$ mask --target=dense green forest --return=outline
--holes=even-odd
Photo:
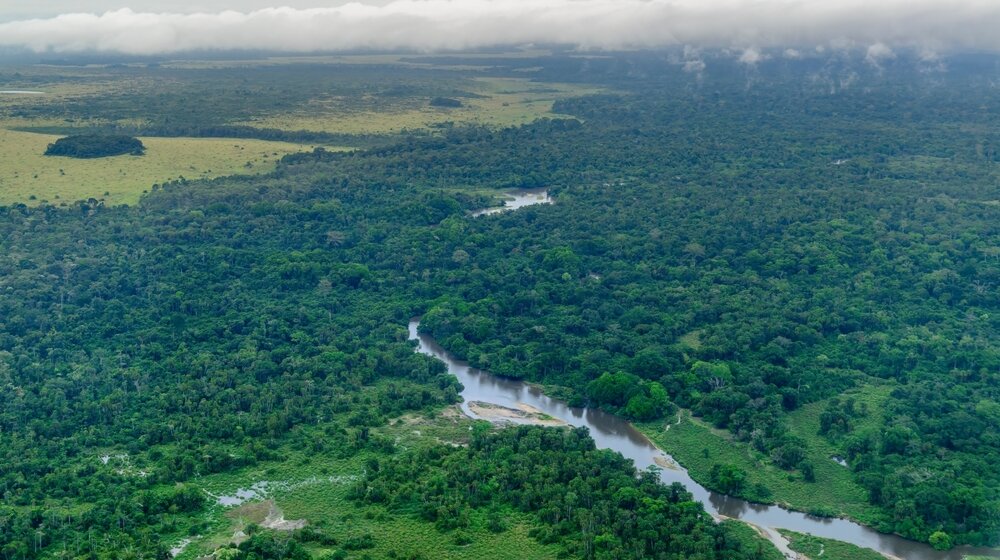
[[[467,449],[442,446],[398,456],[389,461],[371,463],[364,479],[353,490],[358,501],[388,504],[391,509],[424,517],[443,529],[459,533],[470,525],[471,510],[486,510],[486,524],[494,530],[503,530],[505,508],[515,508],[537,517],[541,524],[533,536],[543,542],[567,542],[567,552],[574,557],[614,560],[740,558],[760,558],[757,550],[745,550],[723,526],[716,525],[680,483],[665,487],[653,472],[636,473],[630,463],[615,452],[596,450],[585,429],[565,430],[523,426],[492,433],[488,429],[475,436]]]
[[[5,559],[51,557],[61,550],[108,556],[127,548],[138,558],[164,555],[161,533],[205,505],[185,485],[192,477],[273,460],[282,441],[309,445],[300,428],[318,426],[347,457],[373,447],[386,456],[366,474],[365,484],[412,483],[377,495],[359,490],[358,497],[438,521],[469,508],[534,511],[538,540],[556,539],[572,556],[595,557],[620,549],[669,557],[742,557],[683,491],[630,478],[628,466],[574,431],[514,430],[480,435],[468,449],[403,454],[368,433],[399,414],[457,402],[459,389],[440,364],[414,353],[405,325],[415,315],[446,348],[497,374],[539,382],[577,404],[599,406],[637,420],[656,420],[684,407],[760,450],[788,472],[809,470],[784,418],[790,410],[878,382],[892,385],[885,410],[865,410],[846,399],[830,401],[822,426],[879,512],[876,528],[925,541],[942,532],[951,543],[997,544],[1000,537],[1000,351],[999,347],[1000,205],[997,200],[997,100],[990,87],[957,66],[948,88],[930,87],[923,74],[890,69],[865,87],[832,92],[801,69],[761,68],[749,88],[741,70],[699,87],[679,70],[652,72],[659,59],[637,54],[584,64],[579,60],[536,60],[552,78],[603,81],[620,92],[559,101],[556,110],[578,119],[541,121],[518,128],[453,127],[434,135],[403,136],[363,152],[290,155],[271,176],[170,183],[154,190],[136,207],[109,207],[87,200],[65,208],[12,206],[0,210],[0,495],[0,541]],[[486,463],[511,475],[595,493],[604,510],[593,513],[591,532],[578,532],[588,508],[565,514],[567,494],[509,490],[484,498],[456,491]],[[548,186],[557,203],[472,219],[467,211],[488,204],[483,189]],[[137,473],[97,471],[97,455],[112,450],[129,455]],[[690,530],[652,551],[656,515]],[[618,492],[598,492],[583,474],[596,469]],[[861,417],[877,416],[879,429],[855,430]],[[417,496],[447,510],[418,511]],[[615,524],[613,507],[636,514]]]

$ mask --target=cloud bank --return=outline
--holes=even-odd
[[[98,14],[75,13],[44,19],[21,20],[0,24],[0,46],[26,48],[39,52],[71,52],[98,51],[142,55],[175,53],[184,51],[249,49],[297,52],[364,49],[429,51],[533,43],[571,44],[586,50],[682,46],[737,48],[748,58],[762,57],[760,49],[778,48],[797,53],[818,48],[863,48],[874,65],[887,59],[893,51],[904,47],[932,53],[965,50],[1000,52],[1000,2],[991,0],[396,0],[380,5],[353,3],[334,7],[306,9],[275,7],[246,12],[226,11],[215,13],[145,13],[124,9]]]

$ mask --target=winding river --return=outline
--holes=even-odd
[[[761,505],[709,491],[694,481],[682,467],[660,450],[626,420],[599,410],[571,407],[559,400],[546,396],[537,388],[519,381],[498,377],[472,367],[451,355],[431,337],[418,331],[419,320],[409,322],[409,338],[418,341],[417,351],[444,362],[450,372],[462,383],[463,410],[469,417],[478,418],[468,404],[477,401],[515,409],[520,405],[527,405],[572,426],[588,428],[598,447],[613,450],[632,460],[638,469],[660,466],[660,476],[665,484],[680,482],[714,515],[740,519],[763,530],[787,557],[796,558],[776,529],[786,529],[847,542],[875,550],[888,556],[910,560],[960,560],[968,554],[1000,558],[1000,550],[962,547],[946,551],[936,551],[927,545],[893,535],[883,534],[848,520],[821,518],[773,506]],[[535,200],[534,204],[551,202],[546,192],[534,190],[529,193],[519,192],[509,193],[522,201]],[[512,209],[504,205],[503,210]]]

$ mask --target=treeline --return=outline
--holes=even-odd
[[[216,125],[212,126],[194,125],[152,125],[132,127],[118,125],[111,129],[116,131],[141,136],[166,137],[229,138],[252,139],[296,143],[367,148],[384,145],[390,141],[386,136],[368,134],[356,134],[334,133],[300,130],[289,130],[273,128],[232,125]]]
[[[252,139],[307,144],[319,144],[329,146],[346,146],[358,148],[372,148],[384,146],[396,141],[388,135],[332,133],[300,130],[291,130],[235,125],[120,125],[101,125],[81,127],[63,126],[27,126],[15,127],[16,130],[44,134],[65,134],[77,136],[85,136],[80,132],[85,130],[86,136],[103,137],[127,136],[158,137],[227,138]]]

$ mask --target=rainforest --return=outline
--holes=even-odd
[[[6,560],[69,558],[371,559],[380,558],[781,559],[788,544],[804,557],[862,558],[862,547],[713,517],[683,484],[664,485],[656,473],[596,444],[592,434],[529,410],[512,409],[508,421],[469,417],[462,384],[407,335],[411,320],[457,359],[504,380],[522,380],[553,399],[627,420],[705,489],[821,519],[840,518],[913,543],[913,559],[1000,555],[1000,423],[1000,105],[997,58],[988,54],[955,55],[944,70],[928,70],[919,57],[903,54],[875,68],[859,53],[836,57],[772,58],[750,65],[719,52],[704,71],[693,72],[678,50],[634,50],[591,56],[554,49],[465,53],[165,60],[8,62],[0,68],[2,89],[44,91],[46,95],[0,95],[0,555]],[[98,159],[45,158],[46,146],[63,136],[126,146]],[[543,189],[549,202],[478,215],[524,189]]]

